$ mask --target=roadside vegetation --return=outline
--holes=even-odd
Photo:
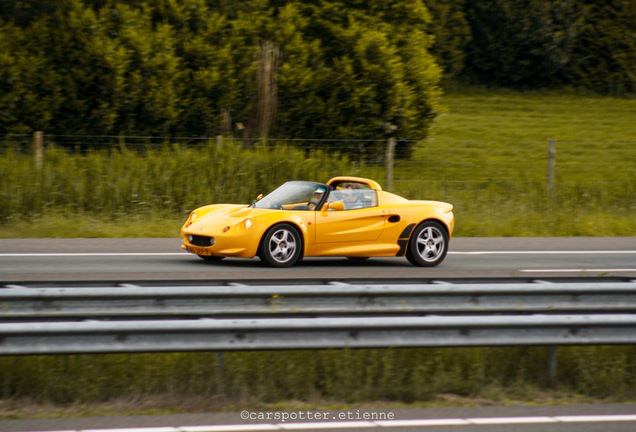
[[[214,410],[235,410],[245,407],[279,410],[381,406],[573,403],[634,401],[636,384],[636,350],[632,347],[563,347],[558,349],[558,368],[552,383],[547,375],[548,348],[411,349],[223,353],[196,353],[19,357],[0,357],[0,418],[69,415],[149,414]],[[394,190],[410,198],[446,200],[456,205],[457,235],[493,236],[574,235],[609,236],[636,235],[636,178],[633,168],[636,100],[552,92],[516,92],[473,89],[449,92],[443,99],[448,111],[434,125],[432,138],[418,144],[411,160],[396,163]],[[35,172],[33,154],[7,146],[0,157],[0,237],[173,237],[191,208],[209,202],[250,202],[258,192],[264,192],[289,179],[323,179],[342,174],[369,176],[384,183],[387,175],[383,166],[363,163],[319,149],[303,150],[282,144],[245,149],[240,142],[226,141],[219,147],[215,141],[194,146],[166,143],[158,147],[122,145],[109,149],[73,152],[54,145],[46,145],[42,170]],[[555,138],[557,148],[554,190],[547,187],[547,138]]]
[[[562,347],[558,349],[558,366],[552,383],[548,374],[548,348],[538,347],[516,348],[490,348],[350,350],[332,350],[277,352],[182,353],[126,355],[87,355],[16,357],[0,357],[0,418],[17,418],[25,416],[143,414],[214,411],[236,411],[247,408],[270,410],[319,409],[342,409],[353,406],[392,407],[454,405],[587,403],[633,401],[636,396],[636,347]]]
[[[636,155],[636,124],[633,120],[636,99],[549,92],[512,92],[504,90],[466,89],[450,92],[442,99],[447,111],[436,121],[431,138],[418,143],[410,160],[396,160],[393,191],[411,199],[433,199],[447,201],[455,205],[457,236],[619,236],[636,235],[636,172],[632,166]],[[158,146],[124,144],[74,151],[46,142],[42,168],[36,171],[32,152],[8,144],[0,151],[0,237],[174,237],[190,210],[204,204],[219,202],[251,202],[258,193],[264,193],[290,179],[327,180],[334,175],[356,175],[372,177],[384,185],[387,179],[384,165],[365,162],[319,148],[315,142],[307,142],[307,151],[294,144],[270,142],[247,150],[240,141],[225,140],[221,146],[213,140],[195,145],[166,142]],[[551,137],[557,141],[552,189],[548,179],[548,141]],[[357,142],[344,142],[342,147],[355,146]]]

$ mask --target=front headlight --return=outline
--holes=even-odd
[[[197,216],[195,212],[192,212],[186,222],[185,226],[186,228],[190,226],[195,220]]]
[[[252,225],[253,224],[251,220],[251,218],[250,220],[249,218],[245,220],[245,229],[249,229]]]

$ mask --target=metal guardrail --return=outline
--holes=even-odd
[[[335,283],[320,285],[242,285],[238,284],[217,286],[139,286],[126,284],[118,287],[62,287],[34,288],[10,285],[0,289],[0,321],[18,321],[88,319],[139,319],[281,317],[288,316],[353,316],[363,315],[390,316],[439,314],[443,315],[539,313],[551,314],[564,313],[613,313],[636,312],[636,281],[612,282],[540,282],[530,283],[468,283],[454,284],[445,282],[416,284],[355,284]]]
[[[248,286],[237,285],[206,287],[179,286],[163,287],[143,287],[127,285],[115,288],[70,287],[36,288],[9,286],[0,289],[0,355],[247,350],[284,349],[495,346],[636,344],[636,281],[623,282],[458,284],[351,285],[339,283],[326,285]]]
[[[599,315],[560,316],[530,315],[532,316],[424,317],[337,318],[219,319],[157,321],[33,323],[0,323],[0,355],[37,354],[109,353],[291,349],[354,348],[420,347],[497,346],[621,344],[636,344],[636,315]]]

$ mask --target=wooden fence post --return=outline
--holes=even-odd
[[[394,165],[394,157],[396,142],[395,137],[389,137],[387,141],[387,145],[385,163],[386,161],[386,186],[387,190],[393,190]]]
[[[555,173],[556,151],[556,141],[553,137],[548,140],[548,161],[547,182],[548,190],[551,195],[554,191],[555,183]]]
[[[34,155],[35,167],[36,171],[41,171],[43,167],[43,131],[35,131],[33,138]]]

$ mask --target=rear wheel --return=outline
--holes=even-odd
[[[259,256],[264,262],[273,267],[288,267],[293,265],[299,260],[302,250],[302,241],[299,233],[291,224],[279,224],[269,229],[264,236],[260,247]]]
[[[443,261],[448,251],[449,241],[447,232],[440,223],[433,221],[428,221],[421,224],[416,228],[411,237],[406,255],[407,258],[413,265],[427,267],[432,267],[437,265]]]

